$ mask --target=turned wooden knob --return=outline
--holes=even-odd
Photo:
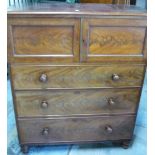
[[[110,99],[109,97],[108,102],[110,105],[114,105],[115,103],[115,102],[111,97]]]
[[[42,109],[43,108],[47,108],[48,106],[48,102],[46,101],[42,101],[41,104]]]
[[[114,81],[118,81],[120,79],[119,75],[115,74],[112,75],[112,80]]]
[[[107,125],[105,128],[106,132],[110,134],[111,132],[112,134],[113,130],[111,126]]]
[[[40,82],[44,82],[43,83],[47,82],[48,79],[46,74],[41,74],[41,76],[39,78]]]
[[[42,131],[42,135],[47,136],[49,135],[49,128],[44,128]]]

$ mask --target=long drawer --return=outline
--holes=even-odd
[[[100,66],[86,65],[62,66],[54,66],[32,65],[34,66],[28,65],[15,65],[11,67],[14,88],[17,90],[26,89],[43,89],[54,88],[52,89],[59,88],[77,88],[75,89],[82,88],[100,88],[121,87],[132,87],[140,86],[142,85],[145,68],[143,65],[129,65],[131,66],[126,65],[122,66],[123,65],[104,65]]]
[[[88,117],[78,118],[74,117],[70,118],[62,118],[34,119],[19,119],[18,126],[19,124],[20,141],[22,144],[27,143],[55,143],[72,142],[97,141],[110,140],[127,139],[131,139],[132,137],[133,129],[135,118],[134,116],[116,116],[114,117]]]
[[[18,91],[15,93],[16,105],[17,113],[18,117],[23,117],[46,116],[57,116],[62,115],[60,116],[75,115],[99,115],[104,114],[108,115],[119,114],[125,114],[130,113],[135,114],[138,105],[140,93],[140,89],[136,88],[137,89],[131,88],[133,89],[109,89],[75,90],[61,90],[39,91]]]

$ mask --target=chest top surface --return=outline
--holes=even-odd
[[[59,15],[63,14],[82,15],[133,15],[146,16],[146,10],[139,7],[137,7],[133,5],[130,6],[126,5],[121,5],[103,4],[88,4],[90,3],[80,4],[78,3],[72,4],[61,2],[39,3],[35,2],[37,3],[32,3],[17,5],[12,5],[8,7],[8,14],[61,14]]]

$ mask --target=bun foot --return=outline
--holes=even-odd
[[[126,140],[128,141],[123,141],[122,144],[122,148],[127,149],[128,149],[131,144],[131,140]]]
[[[30,148],[26,145],[21,145],[21,151],[25,154],[27,154],[29,149]]]
[[[126,140],[122,141],[114,141],[111,143],[115,146],[120,146],[125,149],[128,149],[129,148],[131,144],[131,140]]]

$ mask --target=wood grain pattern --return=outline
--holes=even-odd
[[[64,27],[64,26],[18,26],[13,26],[13,37],[15,49],[15,54],[18,55],[64,55],[69,55],[73,56],[72,50],[73,42],[73,27],[71,26]]]
[[[141,63],[146,61],[145,39],[146,35],[146,18],[140,18],[123,19],[119,17],[118,19],[111,19],[111,17],[98,19],[94,19],[88,18],[82,19],[82,24],[80,28],[80,18],[76,19],[72,18],[53,18],[49,17],[43,18],[40,17],[36,18],[32,17],[30,18],[8,18],[8,61],[13,63],[16,62],[22,63],[26,62],[31,63],[36,62],[40,62],[47,63],[45,62],[53,63],[57,62],[62,63],[66,62],[70,63],[77,62],[112,62],[132,62]],[[80,35],[80,30],[82,32]]]
[[[143,81],[143,76],[145,71],[145,67],[142,65],[133,65],[127,66],[129,65],[124,66],[118,65],[112,66],[114,65],[96,66],[91,65],[85,66],[45,66],[37,65],[39,66],[23,65],[15,65],[11,67],[11,69],[13,80],[14,90],[34,89],[38,89],[59,88],[95,88],[116,87],[132,87],[141,86],[141,85]],[[45,74],[47,77],[47,82],[41,82],[39,79],[42,74]],[[119,80],[115,81],[111,78],[113,74],[118,74],[120,78]]]
[[[79,29],[80,23],[79,19],[67,18],[68,19],[60,18],[21,18],[23,19],[17,18],[9,18],[8,21],[8,37],[11,42],[9,40],[8,45],[8,56],[11,58],[15,59],[15,61],[19,59],[26,59],[29,63],[29,59],[37,62],[39,60],[43,60],[47,61],[49,58],[51,62],[56,62],[63,60],[65,62],[71,61],[69,62],[75,62],[79,61],[79,43],[80,41],[79,36],[80,32]]]
[[[116,61],[123,62],[129,61],[130,62],[134,61],[137,62],[144,62],[145,60],[145,49],[144,51],[146,32],[146,23],[145,19],[141,20],[133,19],[122,19],[120,18],[116,19],[112,19],[108,18],[110,19],[87,19],[83,20],[83,27],[82,34],[83,42],[81,47],[81,51],[80,55],[81,61],[88,62],[108,62],[108,61],[112,62]]]
[[[90,38],[89,56],[94,55],[142,55],[143,49],[143,44],[145,36],[145,28],[124,27],[97,27],[93,26],[95,27],[90,27]]]
[[[43,116],[41,117],[48,116],[59,116],[82,115],[102,115],[125,114],[135,114],[138,105],[140,93],[140,89],[136,88],[136,89],[131,88],[133,89],[115,89],[87,90],[64,90],[42,91],[17,91],[15,95],[16,104],[18,117],[28,117]],[[41,106],[43,101],[47,103],[49,105],[45,108]],[[111,98],[114,103],[110,105],[109,101]]]
[[[55,143],[68,142],[75,142],[84,141],[82,142],[89,141],[100,141],[109,140],[128,139],[132,139],[134,120],[135,122],[135,117],[133,116],[123,116],[125,117],[118,116],[112,117],[108,116],[106,117],[92,117],[80,118],[76,117],[72,118],[57,118],[51,119],[53,118],[43,119],[19,119],[19,127],[20,139],[20,143],[52,143],[57,144]],[[107,126],[110,126],[112,129],[112,133],[108,133],[106,129]],[[44,128],[48,128],[48,134],[44,135],[43,134],[43,130]]]

